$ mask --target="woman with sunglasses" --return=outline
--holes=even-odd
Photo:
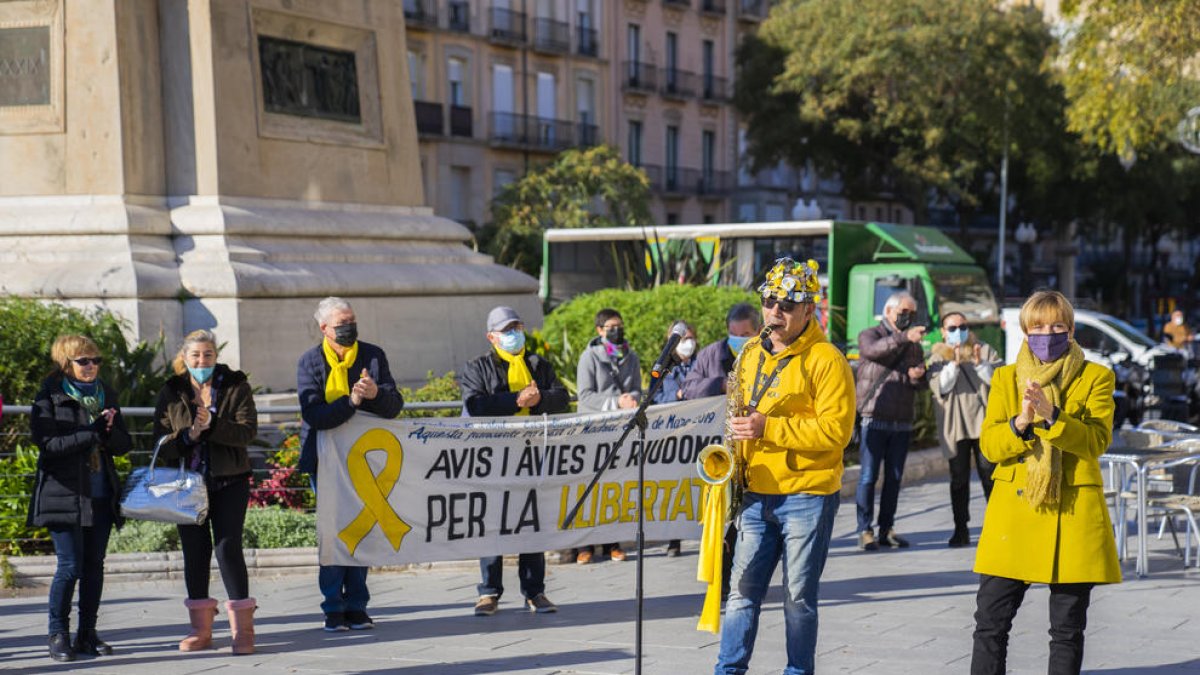
[[[39,449],[35,485],[28,515],[29,527],[47,527],[57,555],[57,567],[49,592],[49,655],[55,661],[73,661],[77,654],[110,655],[113,650],[97,636],[96,625],[103,584],[105,554],[113,525],[120,526],[119,499],[121,490],[112,457],[129,452],[132,443],[119,409],[117,393],[98,378],[103,360],[95,343],[85,336],[66,335],[57,338],[50,349],[55,368],[43,383],[32,408],[31,437]],[[70,638],[70,607],[78,583],[78,630],[74,644]]]
[[[242,542],[250,489],[251,467],[246,449],[257,435],[257,413],[247,375],[218,363],[218,344],[213,332],[198,329],[187,335],[172,365],[176,375],[168,380],[160,391],[156,405],[154,435],[162,441],[160,455],[172,463],[183,459],[191,469],[205,475],[209,500],[208,519],[200,525],[178,525],[184,560],[184,575],[191,632],[178,644],[181,652],[208,650],[213,647],[212,630],[218,602],[209,595],[210,566],[214,551],[228,599],[225,604],[231,626],[233,655],[254,653],[253,613],[257,603],[249,594],[249,583]]]
[[[942,452],[949,462],[950,492],[954,526],[954,531],[948,542],[949,547],[968,547],[971,542],[969,531],[970,467],[973,456],[986,502],[991,493],[993,465],[981,453],[979,442],[993,371],[1004,363],[990,345],[978,341],[970,329],[964,314],[951,311],[942,317],[942,341],[933,346],[928,368],[936,421]]]

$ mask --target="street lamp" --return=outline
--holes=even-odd
[[[1022,296],[1027,296],[1030,292],[1030,270],[1033,254],[1033,245],[1037,239],[1037,231],[1033,224],[1028,222],[1021,222],[1014,232],[1014,237],[1019,245],[1020,265],[1020,291]]]

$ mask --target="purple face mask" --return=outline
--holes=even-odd
[[[1032,353],[1043,362],[1048,362],[1056,360],[1066,352],[1070,343],[1069,332],[1028,335],[1027,342]]]

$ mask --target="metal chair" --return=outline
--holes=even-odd
[[[1183,422],[1167,419],[1152,419],[1143,421],[1134,429],[1137,431],[1157,431],[1173,433],[1200,433],[1200,427]]]

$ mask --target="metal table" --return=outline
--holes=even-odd
[[[1175,441],[1162,446],[1149,448],[1113,447],[1098,459],[1102,462],[1106,462],[1116,466],[1132,468],[1136,472],[1135,495],[1138,507],[1137,519],[1137,555],[1135,572],[1138,577],[1145,577],[1149,574],[1147,547],[1147,475],[1152,468],[1167,468],[1200,460],[1200,439],[1193,438]],[[1124,475],[1114,487],[1119,491],[1124,485]],[[1122,519],[1122,531],[1124,528],[1124,512],[1119,510],[1118,516]],[[1125,537],[1121,541],[1122,557],[1124,557]]]

